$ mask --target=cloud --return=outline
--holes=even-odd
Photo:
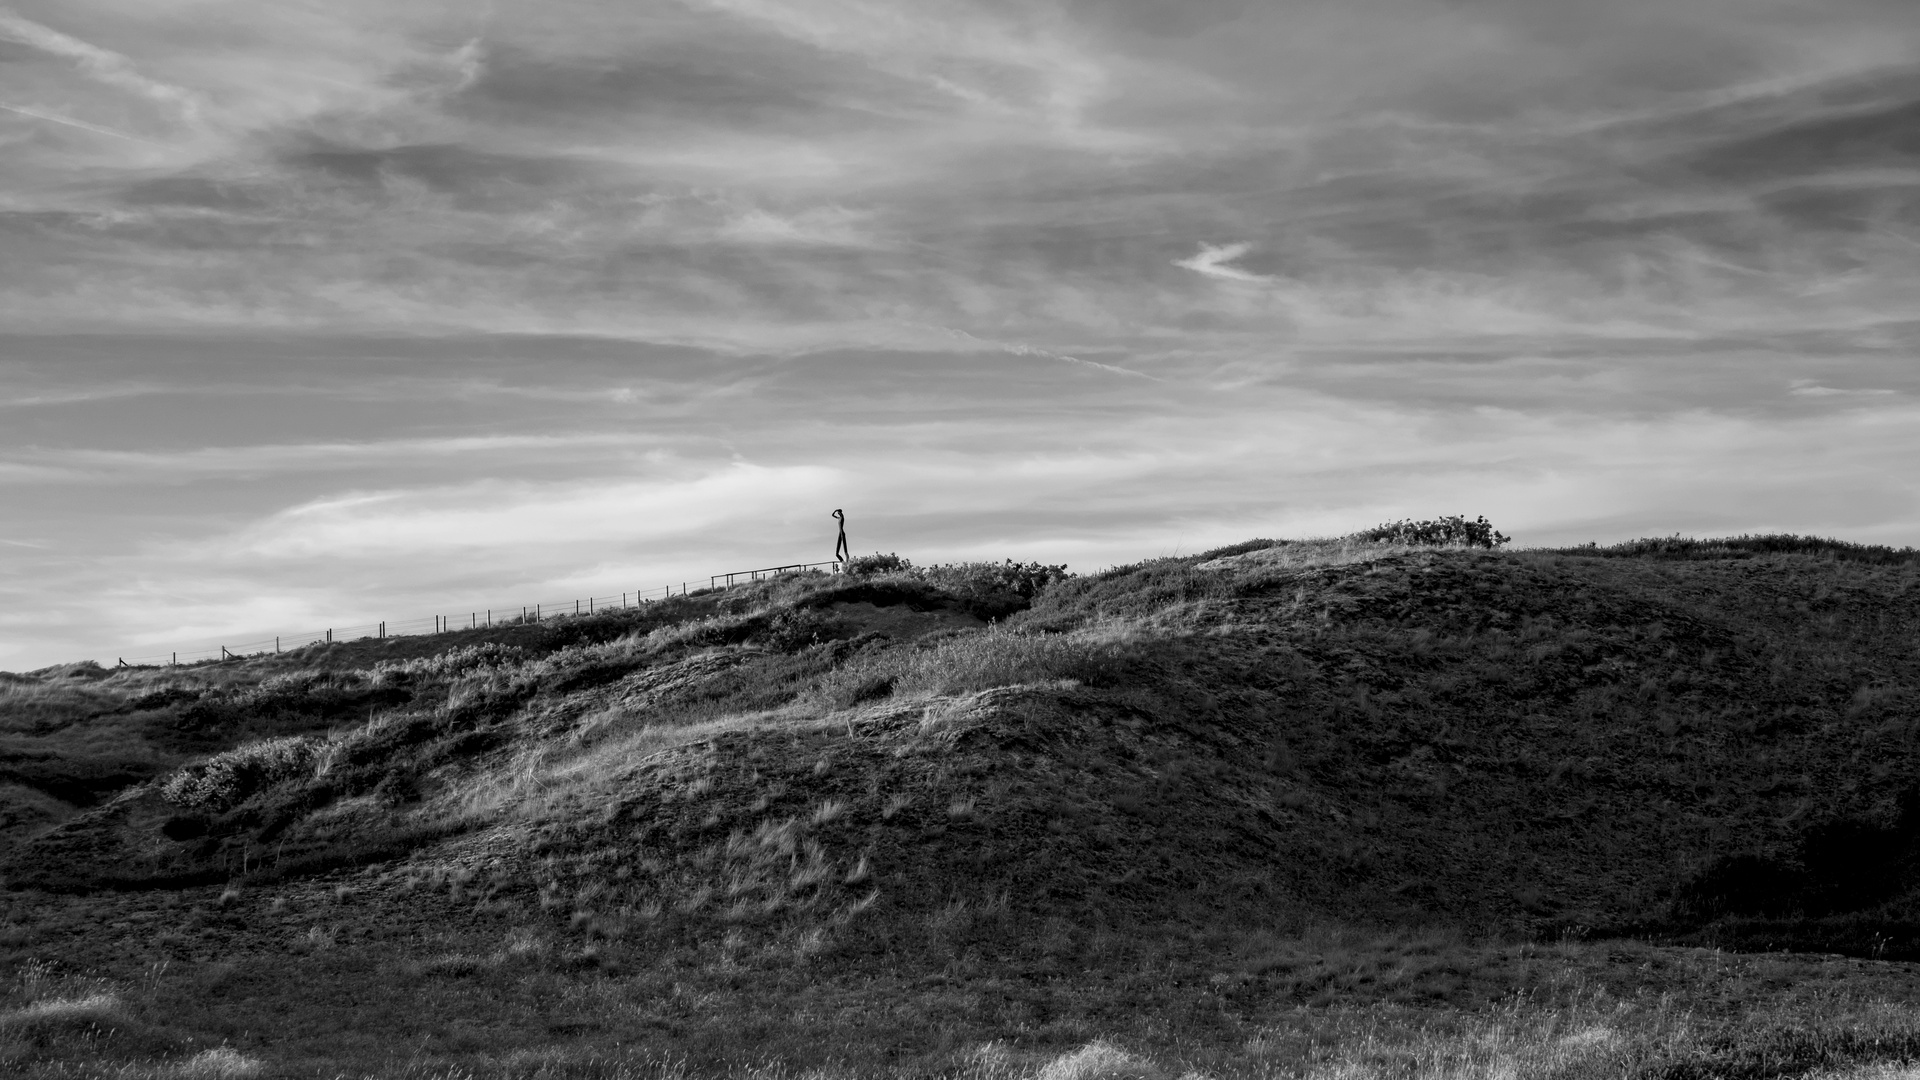
[[[964,104],[992,112],[1029,113],[1066,132],[1078,128],[1085,110],[1101,96],[1108,78],[1101,60],[1079,49],[1040,10],[1020,19],[983,7],[959,8],[949,5],[884,3],[858,0],[794,3],[787,0],[706,0],[712,8],[822,50],[855,56],[865,65],[928,86]]]
[[[811,247],[871,248],[881,243],[861,226],[867,216],[837,207],[826,206],[808,209],[792,215],[780,215],[761,208],[750,208],[727,217],[715,232],[718,239],[752,244],[793,245]]]
[[[1809,379],[1794,380],[1790,393],[1797,396],[1821,398],[1875,398],[1895,395],[1900,392],[1890,389],[1876,389],[1870,388],[1846,389],[1820,385]]]
[[[507,552],[538,545],[580,546],[697,535],[751,506],[766,510],[815,503],[841,478],[832,470],[814,466],[773,467],[740,464],[683,479],[633,480],[531,485],[493,482],[427,490],[355,492],[292,507],[221,543],[231,557],[260,560],[389,558],[428,551],[486,549]]]
[[[1161,381],[1153,376],[1139,371],[1055,352],[1024,343],[986,340],[967,332],[950,328],[933,328],[941,331],[952,340],[970,345],[976,345],[1011,355],[1038,357],[1127,377],[1156,382]]]
[[[201,110],[200,97],[191,90],[154,79],[142,74],[132,60],[125,56],[26,19],[4,8],[0,8],[0,35],[75,62],[78,68],[102,83],[174,108],[187,121],[197,120]]]
[[[12,105],[0,104],[0,109],[31,118],[51,122],[102,135],[151,146],[159,145],[149,140],[114,129],[41,110]]]
[[[7,548],[0,606],[38,612],[133,581],[110,605],[74,607],[69,647],[142,604],[199,595],[171,625],[220,626],[221,611],[294,614],[438,604],[495,587],[675,572],[809,542],[812,498],[857,504],[860,538],[944,554],[1051,545],[1080,563],[1246,533],[1333,529],[1385,515],[1483,507],[1532,538],[1687,528],[1829,527],[1920,540],[1900,467],[1915,448],[1896,422],[1920,390],[1910,283],[1920,267],[1920,155],[1911,144],[1920,94],[1920,9],[1898,0],[1627,0],[1606,4],[1377,0],[1005,3],[735,0],[645,6],[559,0],[540,5],[15,0],[1,41],[0,264],[0,482],[45,549]],[[704,527],[655,529],[652,501]],[[697,491],[729,491],[741,505],[705,510]]]
[[[476,435],[463,437],[199,448],[172,452],[81,449],[16,451],[30,460],[0,463],[20,470],[15,482],[124,482],[129,475],[144,474],[159,482],[182,483],[213,477],[272,476],[301,472],[343,472],[393,460],[423,461],[457,456],[470,462],[491,456],[525,457],[591,454],[602,455],[614,449],[643,450],[661,445],[659,436],[606,432],[568,435]],[[0,471],[0,483],[6,482],[9,474]]]
[[[1286,387],[1250,386],[1219,396],[1154,383],[1151,394],[1103,402],[1097,424],[1069,423],[1078,410],[1058,396],[1030,403],[1034,411],[996,416],[979,405],[1003,373],[985,368],[920,400],[845,369],[795,374],[797,386],[821,376],[847,406],[828,418],[798,407],[751,409],[742,420],[740,463],[670,457],[542,481],[472,479],[453,456],[392,455],[401,473],[285,503],[285,487],[208,486],[239,502],[183,522],[180,505],[210,507],[204,494],[172,494],[148,518],[139,547],[81,559],[35,550],[32,589],[56,588],[69,598],[60,620],[17,602],[29,594],[26,565],[0,575],[0,626],[28,610],[49,663],[106,638],[188,648],[202,637],[251,640],[275,632],[617,591],[797,559],[831,547],[827,508],[847,506],[856,549],[896,550],[927,561],[965,557],[1047,558],[1089,569],[1184,544],[1185,550],[1252,536],[1336,533],[1394,517],[1485,512],[1524,543],[1765,527],[1889,536],[1920,525],[1920,488],[1887,463],[1920,452],[1913,407],[1898,398],[1784,417],[1732,415],[1709,406],[1639,417],[1551,408],[1415,407]],[[129,514],[152,480],[137,474],[125,479]],[[51,488],[28,499],[59,499],[69,489]]]
[[[1202,243],[1200,253],[1188,258],[1174,261],[1174,265],[1214,278],[1243,282],[1263,283],[1274,281],[1270,276],[1256,274],[1228,264],[1248,253],[1253,245],[1246,243],[1236,243],[1218,246]]]

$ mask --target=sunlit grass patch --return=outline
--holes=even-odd
[[[828,709],[847,708],[877,695],[911,699],[968,694],[1006,686],[1097,680],[1110,671],[1142,633],[1135,627],[1110,624],[1063,634],[1032,632],[998,626],[940,637],[917,648],[895,650],[843,667],[822,678],[812,701],[815,707]]]
[[[1147,1059],[1130,1053],[1105,1040],[1097,1040],[1075,1050],[1061,1055],[1046,1063],[1035,1075],[1034,1080],[1166,1080],[1167,1072]]]
[[[1431,546],[1421,546],[1384,540],[1369,540],[1346,537],[1314,540],[1286,541],[1240,553],[1222,556],[1200,563],[1194,568],[1202,570],[1236,569],[1248,571],[1261,568],[1291,570],[1369,562],[1418,550],[1432,550]]]
[[[123,1006],[118,996],[110,993],[94,993],[81,997],[56,997],[34,1001],[20,1008],[0,1014],[0,1034],[21,1034],[43,1029],[111,1024],[124,1018]]]
[[[1493,1009],[1462,1013],[1427,1013],[1375,1008],[1332,1010],[1285,1029],[1269,1029],[1247,1039],[1233,1060],[1232,1074],[1293,1076],[1308,1080],[1464,1080],[1468,1078],[1545,1077],[1579,1080],[1648,1075],[1691,1043],[1696,1032],[1691,1017],[1680,1011],[1595,998],[1556,1008],[1518,998]]]
[[[201,1051],[175,1065],[165,1074],[184,1080],[242,1080],[259,1075],[263,1066],[261,1061],[247,1056],[227,1045]]]
[[[791,718],[785,710],[720,717],[690,724],[645,724],[596,742],[584,749],[564,746],[534,745],[473,778],[466,791],[458,797],[454,816],[474,822],[490,821],[504,811],[536,820],[588,792],[603,791],[622,783],[655,756],[710,740],[724,734],[755,730]]]

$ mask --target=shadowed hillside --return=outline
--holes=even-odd
[[[0,734],[5,884],[38,914],[94,898],[156,911],[203,888],[222,898],[184,932],[124,924],[118,937],[158,958],[283,951],[298,924],[286,897],[327,895],[356,912],[324,938],[505,934],[576,968],[633,973],[676,955],[784,970],[1013,973],[1023,980],[1068,980],[1119,939],[1131,965],[1155,947],[1228,972],[1209,986],[1243,1005],[1367,999],[1465,1003],[1526,985],[1518,970],[1392,935],[1490,943],[1603,937],[1920,958],[1920,566],[1914,553],[1780,537],[1527,552],[1395,542],[1266,542],[1069,578],[1058,568],[1006,564],[788,577],[622,611],[426,638],[356,642],[176,671],[67,668],[6,677]],[[1342,967],[1302,942],[1332,925],[1399,942]],[[19,914],[18,949],[39,940]]]

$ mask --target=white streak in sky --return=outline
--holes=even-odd
[[[161,145],[152,141],[106,127],[43,111],[5,104],[0,104],[0,109],[43,121],[60,124],[102,135],[151,146]]]
[[[1142,372],[1056,352],[1024,343],[995,341],[952,328],[940,327],[944,334],[960,341],[1012,355],[1044,358],[1074,365],[1088,367],[1132,378],[1138,378],[1158,382],[1162,380]]]
[[[498,454],[517,454],[594,449],[650,449],[660,445],[660,439],[642,434],[600,433],[575,435],[481,435],[447,438],[401,439],[354,442],[209,447],[176,452],[75,449],[31,452],[36,462],[0,462],[0,484],[10,479],[70,483],[88,476],[105,483],[135,472],[181,479],[234,475],[265,475],[292,472],[322,472],[364,467],[371,462]],[[16,478],[6,466],[19,470]]]
[[[1789,392],[1797,396],[1814,397],[1880,397],[1896,395],[1898,391],[1887,389],[1866,388],[1856,389],[1838,388],[1817,384],[1810,380],[1796,380]]]
[[[1004,351],[1016,355],[1042,357],[1076,365],[1088,367],[1128,377],[1146,379],[1150,381],[1161,381],[1153,376],[1137,371],[1018,343],[1002,343],[997,346]]]
[[[1202,244],[1199,253],[1187,259],[1176,260],[1174,265],[1214,278],[1244,282],[1262,283],[1274,281],[1272,277],[1253,273],[1228,264],[1246,254],[1252,247],[1247,242],[1222,245]]]
[[[75,61],[79,68],[102,83],[135,93],[150,100],[178,108],[184,118],[193,121],[199,118],[200,105],[197,95],[186,89],[156,80],[140,73],[127,57],[26,19],[6,9],[0,9],[0,35],[52,54]]]

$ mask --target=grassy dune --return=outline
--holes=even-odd
[[[0,956],[12,983],[0,1005],[0,1066],[24,1075],[559,1076],[723,1075],[1238,1076],[1873,1076],[1920,1053],[1912,1000],[1920,937],[1920,561],[1913,553],[1781,537],[1515,552],[1405,542],[1406,532],[1371,540],[1254,543],[1085,576],[1010,564],[793,576],[616,612],[384,642],[360,641],[183,670],[58,668],[0,680]]]

